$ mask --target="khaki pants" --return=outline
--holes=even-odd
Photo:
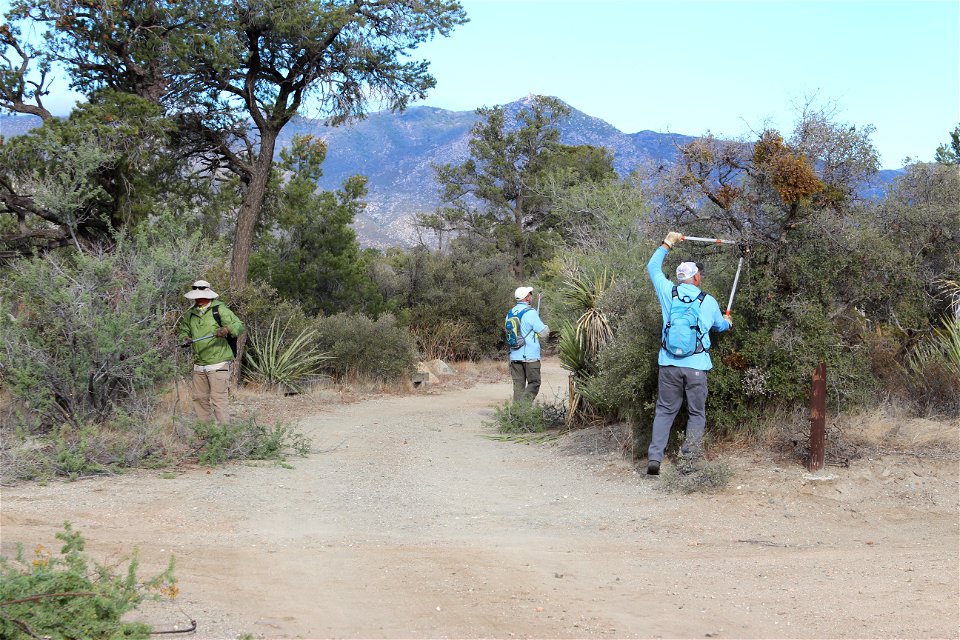
[[[513,399],[517,401],[524,399],[532,401],[537,397],[541,384],[541,361],[528,362],[516,361],[511,361],[509,366],[514,388]]]
[[[194,371],[192,375],[192,386],[191,390],[194,410],[199,421],[209,421],[212,414],[217,423],[224,424],[229,421],[228,406],[228,391],[230,376],[229,369],[206,372]]]

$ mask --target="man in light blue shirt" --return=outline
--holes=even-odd
[[[515,306],[510,310],[509,315],[519,316],[519,335],[523,337],[523,346],[510,350],[510,371],[514,389],[513,398],[515,402],[524,399],[532,402],[538,394],[541,383],[541,339],[546,339],[549,334],[549,327],[542,322],[537,309],[531,307],[533,287],[521,286],[515,290]]]
[[[702,441],[705,425],[705,407],[707,395],[707,373],[712,367],[709,351],[711,345],[709,332],[712,328],[722,333],[732,327],[731,315],[722,315],[716,299],[699,291],[703,273],[694,262],[682,262],[676,269],[678,283],[675,287],[663,273],[663,261],[669,250],[684,238],[679,233],[670,232],[648,262],[647,268],[661,306],[664,333],[670,320],[670,311],[676,296],[688,300],[695,300],[702,295],[697,322],[697,333],[699,344],[694,354],[678,357],[661,346],[658,358],[659,370],[658,395],[650,445],[648,451],[648,475],[658,475],[672,425],[685,396],[689,415],[684,442],[681,449],[682,455],[696,458],[702,454]]]

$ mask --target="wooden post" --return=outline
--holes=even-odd
[[[811,404],[810,457],[808,464],[808,470],[814,472],[824,468],[825,441],[826,403],[826,364],[822,362],[813,370],[812,379]]]

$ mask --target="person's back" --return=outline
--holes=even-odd
[[[647,268],[662,310],[662,339],[658,357],[658,395],[650,445],[648,452],[648,474],[659,474],[660,465],[669,437],[670,430],[682,403],[686,398],[689,417],[682,453],[686,456],[699,457],[705,425],[705,409],[707,394],[707,372],[713,367],[709,352],[711,345],[709,330],[726,331],[733,325],[729,317],[722,315],[716,299],[701,292],[702,269],[694,262],[682,262],[676,269],[678,283],[674,285],[663,273],[663,263],[667,253],[683,236],[671,231],[649,261]],[[696,314],[695,320],[689,320],[690,326],[696,329],[693,349],[683,340],[677,340],[669,333],[673,323],[681,315],[673,305],[683,305],[683,313]],[[674,351],[667,348],[669,342]],[[682,330],[683,324],[677,323]]]
[[[518,329],[519,347],[510,349],[509,355],[511,376],[514,386],[514,401],[525,399],[534,400],[538,394],[541,382],[540,370],[541,348],[541,338],[545,339],[549,332],[549,328],[543,322],[537,310],[531,306],[533,288],[529,287],[519,287],[515,292],[515,305],[508,312],[504,323],[509,323],[512,317],[517,319]]]
[[[702,350],[692,355],[681,357],[676,357],[662,346],[658,355],[658,366],[680,366],[707,371],[713,368],[709,350],[712,346],[709,333],[711,327],[723,332],[728,326],[720,310],[719,304],[713,296],[705,293],[697,311],[698,332]],[[677,293],[677,299],[686,299],[695,300],[704,292],[693,282],[679,282],[675,285],[663,274],[662,265],[667,252],[658,249],[648,263],[648,272],[655,288],[662,313],[662,329],[666,329],[674,302],[674,288]],[[682,263],[686,265],[696,265],[692,263]],[[682,275],[688,275],[685,271]]]

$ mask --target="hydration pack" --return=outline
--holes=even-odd
[[[521,319],[524,314],[532,309],[528,307],[516,312],[512,309],[507,313],[505,320],[505,340],[508,347],[512,350],[516,350],[522,348],[525,344],[525,337],[521,332]]]
[[[702,342],[702,335],[699,325],[699,319],[700,307],[706,295],[703,291],[694,298],[679,295],[678,286],[674,286],[672,290],[672,300],[667,323],[663,330],[662,347],[672,356],[676,358],[683,358],[705,351]]]

